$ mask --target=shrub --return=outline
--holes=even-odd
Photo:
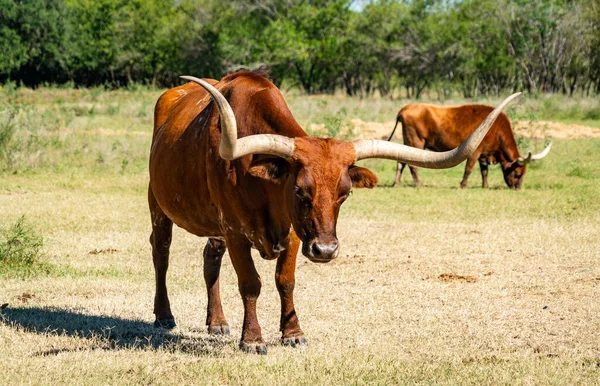
[[[324,127],[327,132],[328,137],[340,139],[344,140],[348,140],[352,139],[354,135],[352,127],[346,119],[347,113],[346,108],[342,108],[334,114],[327,114],[324,119]]]
[[[25,216],[21,216],[13,225],[6,228],[0,228],[0,272],[11,270],[28,270],[34,267],[38,262],[43,244],[43,238],[35,231],[34,227],[25,220]]]

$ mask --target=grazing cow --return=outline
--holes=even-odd
[[[378,179],[370,170],[354,165],[359,160],[369,158],[387,158],[429,168],[448,168],[460,163],[474,151],[501,110],[516,94],[506,100],[467,141],[456,149],[443,153],[432,153],[380,140],[345,141],[312,137],[306,134],[292,116],[279,90],[268,80],[254,73],[238,73],[227,76],[220,81],[183,77],[193,82],[166,91],[157,101],[149,166],[150,178],[148,197],[152,223],[151,243],[156,283],[154,306],[157,327],[172,328],[175,324],[167,294],[166,281],[173,223],[198,236],[209,237],[204,252],[204,277],[208,292],[207,323],[209,334],[229,334],[229,328],[222,309],[219,291],[219,275],[222,257],[227,247],[236,273],[244,307],[244,316],[240,348],[249,352],[266,353],[266,347],[256,315],[256,304],[261,288],[261,280],[251,257],[251,248],[256,248],[264,259],[277,259],[275,279],[281,302],[280,326],[283,344],[294,346],[306,343],[293,304],[296,258],[301,241],[303,255],[314,262],[329,262],[338,255],[339,246],[336,234],[336,224],[340,207],[354,188],[375,187]]]
[[[398,112],[396,124],[388,140],[391,140],[399,123],[401,123],[403,139],[405,145],[421,149],[427,149],[438,152],[450,150],[461,144],[476,128],[494,108],[490,106],[470,104],[466,105],[445,107],[426,104],[409,104]],[[475,163],[479,161],[483,181],[482,186],[487,189],[488,164],[499,162],[503,171],[505,181],[510,188],[520,189],[529,162],[533,160],[539,160],[547,155],[551,147],[551,142],[542,153],[534,155],[530,154],[524,158],[520,156],[508,117],[503,112],[495,122],[478,148],[467,160],[464,175],[460,185],[462,189],[466,187],[468,178],[474,167]],[[398,162],[394,186],[398,185],[406,163]],[[410,170],[414,181],[417,187],[421,186],[415,166],[410,165]]]

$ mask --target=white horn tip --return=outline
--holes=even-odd
[[[184,75],[179,77],[182,79],[197,83],[203,86],[206,85],[210,86],[210,84],[202,79],[192,76]]]
[[[550,151],[552,146],[552,142],[550,142],[541,153],[533,155],[532,160],[536,160],[534,161],[540,160],[547,156],[548,155]]]
[[[515,93],[509,96],[506,100],[507,103],[512,101],[517,98],[522,94],[522,92],[518,92],[516,93]]]

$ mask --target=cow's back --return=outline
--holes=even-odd
[[[424,148],[435,151],[447,151],[457,147],[466,140],[493,110],[491,106],[469,104],[457,106],[436,106],[428,104],[409,104],[399,111],[399,118],[403,123],[403,135],[405,135],[405,144],[412,146],[416,143],[422,143]],[[501,113],[480,145],[479,153],[491,155],[498,151],[500,145],[499,132],[507,131],[512,137],[509,118],[503,113]]]

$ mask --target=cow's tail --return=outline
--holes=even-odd
[[[402,114],[400,112],[397,116],[397,118],[396,123],[392,132],[387,140],[387,141],[391,141],[394,135],[398,125],[398,123],[402,123],[403,122],[402,118]]]

